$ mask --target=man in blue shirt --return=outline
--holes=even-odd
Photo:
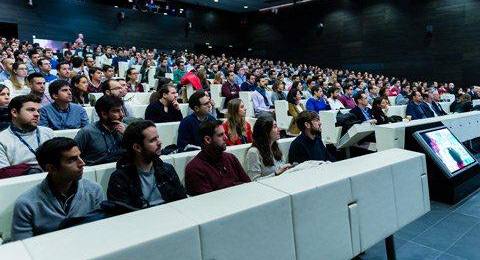
[[[50,73],[52,67],[50,61],[44,58],[42,58],[38,61],[38,65],[44,77],[45,81],[46,82],[48,83],[57,79],[58,77]]]
[[[368,121],[371,123],[377,123],[373,116],[372,111],[371,109],[367,107],[368,105],[368,100],[367,96],[363,91],[359,91],[354,97],[354,100],[357,105],[352,109],[351,108],[350,113],[354,114],[358,120],[360,120],[363,124],[363,122]]]
[[[69,83],[63,80],[56,80],[50,84],[49,89],[50,96],[53,98],[54,102],[40,109],[40,121],[39,125],[48,127],[54,130],[73,129],[83,128],[85,126],[89,125],[89,120],[86,112],[84,108],[77,104],[71,103],[72,99],[72,95]]]
[[[184,150],[187,145],[193,146],[199,149],[202,142],[201,138],[198,134],[199,126],[200,128],[201,123],[208,121],[215,120],[210,114],[212,108],[210,99],[204,90],[199,90],[191,95],[189,102],[189,106],[194,112],[194,113],[184,118],[180,123],[178,130],[177,145],[179,150]]]
[[[0,82],[2,82],[9,79],[12,74],[12,69],[13,65],[15,62],[15,60],[10,58],[7,58],[3,60],[2,61],[3,70],[0,73]]]
[[[246,74],[247,69],[248,71],[248,67],[244,66],[246,67],[243,67],[239,68],[238,72],[235,77],[233,82],[239,86],[240,86],[245,82],[247,81]]]
[[[318,86],[314,86],[311,90],[312,96],[313,94],[312,98],[308,99],[306,103],[306,109],[310,111],[313,111],[317,113],[320,111],[327,110],[331,110],[330,106],[324,96],[322,88]]]
[[[256,80],[256,76],[253,74],[248,74],[247,77],[248,80],[241,84],[241,90],[244,91],[255,91],[256,87],[257,87]]]
[[[30,60],[26,65],[28,70],[28,74],[35,73],[35,72],[39,73],[40,71],[40,69],[37,64],[40,58],[40,54],[35,50],[31,50],[28,54]]]

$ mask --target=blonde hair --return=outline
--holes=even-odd
[[[229,140],[233,140],[238,137],[239,137],[239,133],[237,132],[237,128],[239,128],[241,136],[246,134],[246,123],[245,118],[239,115],[238,113],[242,100],[237,98],[229,101],[227,105],[227,122],[229,130],[228,135]]]

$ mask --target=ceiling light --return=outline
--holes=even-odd
[[[211,47],[213,46],[208,46],[209,49],[213,48]]]
[[[207,45],[210,45],[210,43],[208,42],[204,43]]]
[[[218,2],[220,0],[214,0],[214,2]]]
[[[128,0],[128,2],[132,3],[134,1],[132,0]]]
[[[167,14],[168,13],[164,13],[162,14],[166,16]]]
[[[249,7],[246,5],[243,7],[246,9]]]
[[[118,8],[118,6],[113,6],[116,8]]]

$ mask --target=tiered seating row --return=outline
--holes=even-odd
[[[350,259],[424,214],[430,209],[424,155],[399,149],[391,150],[321,166],[314,169],[301,171],[229,188],[156,207],[20,241],[0,247],[0,258],[5,259],[133,259],[142,254],[142,258],[171,259]],[[379,161],[378,156],[393,159]]]
[[[18,177],[0,180],[0,205],[3,205],[0,208],[0,237],[4,240],[10,237],[11,221],[14,203],[17,197],[30,188],[39,183],[45,178],[46,173]],[[85,167],[83,177],[96,182],[101,185],[106,194],[107,187],[110,176],[116,169],[116,163],[109,163],[90,167]],[[165,162],[172,164],[176,170],[180,180],[184,183],[185,175],[185,166],[199,151],[183,153],[169,155],[162,155],[161,159]],[[245,160],[246,154],[250,144],[243,145],[231,146],[227,148],[227,152],[233,153],[237,157],[244,168],[246,167]],[[287,139],[282,139],[278,141],[280,149],[281,149],[285,159],[288,158],[288,152],[290,144],[294,138]]]

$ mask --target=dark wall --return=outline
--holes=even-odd
[[[480,15],[480,2],[473,0],[393,0],[373,1],[340,0],[336,1],[320,1],[316,3],[300,5],[295,8],[281,9],[278,14],[266,13],[255,14],[249,17],[249,25],[245,38],[250,39],[249,46],[260,55],[277,59],[287,59],[293,61],[301,61],[338,68],[351,68],[383,73],[393,76],[406,76],[412,79],[420,79],[450,81],[460,84],[468,84],[479,83],[480,73]],[[322,36],[316,36],[316,27],[321,22],[325,25]],[[426,25],[433,25],[433,37],[426,37]]]
[[[110,6],[66,0],[35,0],[36,7],[32,9],[20,0],[0,0],[0,22],[18,23],[19,39],[32,41],[32,34],[38,38],[65,41],[74,41],[80,31],[84,34],[86,42],[93,43],[111,44],[117,46],[133,45],[143,47],[154,47],[162,49],[185,49],[193,50],[194,44],[208,41],[214,44],[227,46],[242,40],[234,30],[237,19],[235,15],[227,12],[213,11],[194,6],[186,10],[186,17],[176,17],[142,12],[131,10],[114,8]],[[189,37],[185,38],[184,26],[186,21],[192,21],[193,27],[189,33]],[[118,11],[124,11],[127,17],[125,21],[119,24],[116,17]]]

